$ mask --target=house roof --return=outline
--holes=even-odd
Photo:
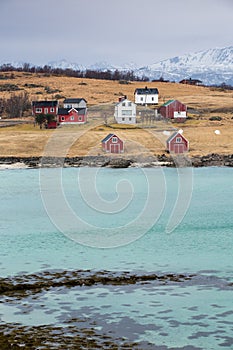
[[[196,83],[202,83],[202,81],[198,79],[195,79],[189,78],[187,79],[183,79],[179,82],[188,82],[193,83],[191,82]]]
[[[178,131],[174,132],[172,135],[171,134],[167,140],[167,144],[168,143],[173,140],[173,139],[179,135],[181,137],[186,141],[188,142],[188,140]]]
[[[77,111],[79,115],[80,114],[86,114],[86,108],[58,108],[58,115],[68,115],[71,110],[73,109]]]
[[[58,103],[59,102],[55,100],[49,101],[45,100],[47,101],[32,101],[32,106],[37,107],[57,107]]]
[[[106,142],[114,136],[118,137],[114,134],[111,133],[107,135],[101,142]]]
[[[87,101],[83,98],[67,98],[62,102],[65,103],[80,103],[82,100],[86,102],[87,104]]]
[[[131,103],[133,107],[133,105],[135,105],[132,101],[126,98],[124,99],[123,99],[120,101],[116,103],[116,105],[120,105],[125,102],[126,102],[126,101]]]
[[[163,106],[167,106],[171,104],[171,103],[175,101],[176,100],[172,99],[170,100],[169,100],[162,105]]]
[[[145,95],[157,94],[159,93],[157,88],[150,88],[144,87],[146,88],[136,88],[134,93],[136,94],[136,93],[140,95],[144,95],[147,94]]]

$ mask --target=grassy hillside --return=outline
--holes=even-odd
[[[0,98],[8,98],[13,92],[6,89],[19,89],[13,93],[28,92],[31,100],[58,99],[61,103],[65,97],[83,97],[88,101],[89,113],[89,123],[85,126],[64,127],[57,131],[49,130],[42,130],[32,125],[23,125],[5,128],[0,128],[0,156],[38,156],[42,155],[45,145],[54,133],[60,133],[60,142],[70,135],[76,134],[76,140],[68,152],[70,156],[90,154],[102,154],[100,141],[109,132],[115,131],[125,142],[125,156],[140,154],[160,154],[165,152],[165,143],[167,136],[163,134],[163,130],[170,131],[181,128],[184,130],[184,134],[190,142],[190,155],[202,155],[214,152],[228,154],[233,152],[232,130],[233,120],[233,91],[184,85],[176,83],[149,83],[135,82],[124,84],[120,82],[52,76],[48,76],[44,74],[37,74],[14,72],[16,73],[0,73]],[[136,127],[125,129],[116,125],[109,127],[103,126],[103,115],[107,116],[109,124],[113,122],[112,118],[114,106],[119,96],[125,95],[133,101],[135,88],[144,86],[157,87],[159,91],[159,104],[163,103],[169,99],[174,98],[188,105],[190,119],[183,124],[177,124],[169,122],[158,122],[148,125],[139,123]],[[220,116],[222,121],[212,121],[208,119],[212,116]],[[215,135],[215,130],[220,130],[220,135]]]

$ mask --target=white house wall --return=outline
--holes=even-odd
[[[124,100],[120,102],[115,106],[115,111],[114,116],[117,123],[126,124],[135,124],[136,122],[136,105],[132,102],[128,100]]]
[[[79,102],[81,103],[64,103],[64,108],[86,108],[86,103],[83,99],[82,101]]]
[[[136,92],[135,97],[135,103],[138,104],[144,105],[149,104],[158,104],[158,94],[149,94],[151,95],[147,94],[143,95],[144,94],[137,94]]]

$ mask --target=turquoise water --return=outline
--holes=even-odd
[[[24,304],[18,304],[14,301],[0,304],[0,312],[1,322],[19,322],[26,325],[38,325],[43,324],[64,325],[73,314],[82,314],[87,325],[96,320],[96,329],[105,332],[111,331],[118,336],[122,336],[134,341],[149,340],[155,347],[164,346],[175,349],[193,346],[189,349],[233,349],[233,318],[232,295],[233,231],[233,168],[200,168],[187,172],[186,179],[190,186],[180,185],[186,195],[177,200],[184,219],[171,233],[166,233],[166,228],[178,197],[178,178],[176,169],[149,169],[145,172],[141,169],[100,169],[97,174],[95,169],[82,169],[68,168],[62,171],[61,189],[72,213],[88,225],[76,226],[76,232],[69,237],[69,229],[73,232],[75,228],[62,210],[62,204],[57,202],[57,183],[53,178],[58,176],[58,169],[44,169],[42,173],[37,169],[5,170],[0,171],[0,182],[1,196],[0,203],[1,219],[0,223],[1,251],[0,265],[2,277],[52,270],[70,270],[83,269],[117,271],[131,271],[135,273],[193,273],[196,277],[192,282],[163,285],[158,285],[152,282],[144,285],[124,286],[106,286],[75,288],[71,289],[59,288],[39,293],[36,297],[25,297]],[[113,248],[92,248],[91,240],[98,243],[103,228],[112,235]],[[128,237],[131,243],[121,246],[123,234],[128,234],[122,229],[130,223]],[[89,244],[83,245],[79,243],[83,239],[84,231],[88,235],[88,226],[91,232]],[[54,213],[47,209],[50,204],[54,198]],[[186,198],[191,187],[191,200],[189,206]],[[58,230],[61,225],[66,226],[68,230],[63,233]],[[90,185],[95,177],[95,186]],[[147,231],[148,221],[151,225]],[[147,209],[147,200],[150,205]]]

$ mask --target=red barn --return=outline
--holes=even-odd
[[[102,147],[104,151],[111,153],[123,153],[124,151],[124,145],[123,141],[116,135],[114,134],[110,134],[104,138],[101,142],[102,142]]]
[[[167,150],[172,153],[179,154],[187,152],[189,148],[189,143],[187,139],[183,136],[181,132],[175,132],[168,138],[167,143]]]
[[[59,108],[58,111],[58,123],[61,124],[83,124],[87,122],[87,115],[86,108]]]
[[[186,119],[187,115],[187,108],[184,104],[177,100],[169,100],[160,107],[159,112],[160,113],[162,117],[169,119],[173,119],[177,121],[183,121]]]
[[[58,109],[58,101],[53,100],[51,101],[32,101],[32,115],[45,114],[45,115],[48,114],[57,115]]]

